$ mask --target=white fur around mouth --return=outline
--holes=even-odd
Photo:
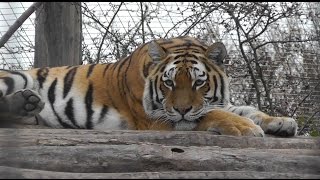
[[[181,120],[175,123],[174,126],[175,130],[182,131],[189,131],[194,129],[197,125],[197,123],[193,121],[193,122],[188,121],[183,119],[184,120]]]

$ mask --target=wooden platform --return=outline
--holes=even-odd
[[[320,138],[304,137],[287,138],[261,137],[239,137],[216,135],[206,132],[187,132],[177,131],[173,132],[157,131],[107,131],[85,130],[55,129],[24,129],[0,128],[0,178],[75,178],[79,179],[86,178],[183,178],[293,178],[307,178],[320,179]]]

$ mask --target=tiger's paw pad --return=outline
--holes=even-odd
[[[41,101],[41,97],[34,91],[27,89],[23,90],[20,90],[12,94],[5,97],[9,103],[10,108],[10,112],[14,115],[24,117],[30,117],[35,115],[39,113],[44,107],[45,103]]]
[[[298,125],[294,119],[287,117],[272,117],[271,121],[268,122],[270,123],[265,124],[263,128],[266,134],[270,134],[278,136],[284,136],[286,137],[291,136],[295,136],[297,133]]]

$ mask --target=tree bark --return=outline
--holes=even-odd
[[[69,2],[45,2],[36,12],[36,20],[35,49],[35,58],[34,67],[51,67],[69,65],[79,65],[81,62],[82,53],[81,48],[81,8],[73,3]]]

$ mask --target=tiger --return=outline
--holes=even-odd
[[[216,42],[209,45],[196,38],[188,36],[182,36],[165,39],[159,38],[142,44],[129,55],[113,63],[88,64],[72,66],[50,67],[36,68],[18,71],[0,70],[0,116],[2,120],[21,119],[34,116],[40,117],[45,125],[51,128],[86,129],[107,130],[149,130],[172,131],[208,131],[218,135],[249,136],[263,137],[267,134],[278,136],[296,136],[298,127],[296,121],[292,118],[271,116],[251,106],[234,106],[230,101],[229,78],[225,72],[224,63],[227,53],[225,45],[221,42]]]

